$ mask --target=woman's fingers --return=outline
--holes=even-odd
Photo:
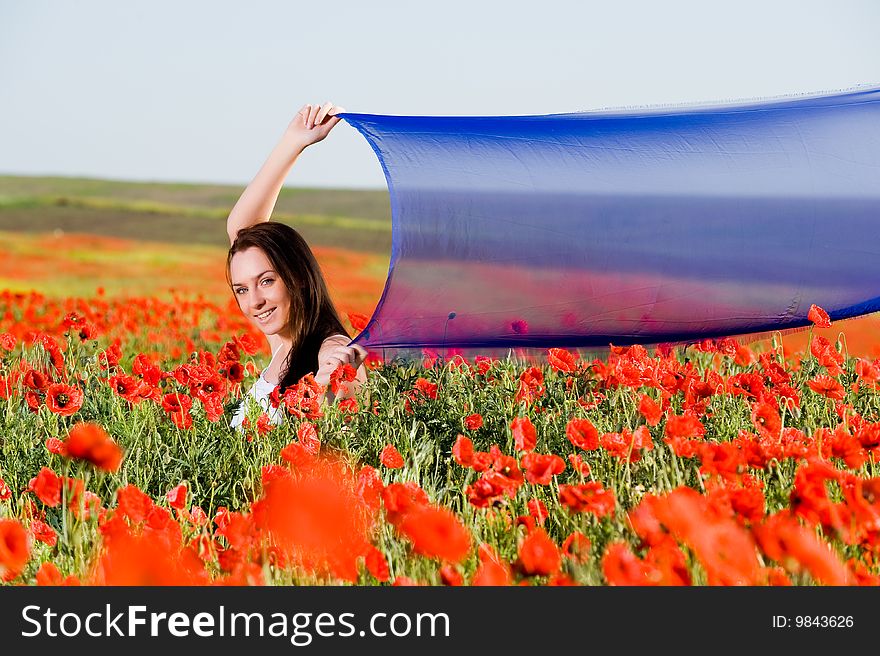
[[[364,348],[358,345],[339,347],[328,353],[321,366],[334,368],[341,364],[350,364],[356,369],[366,357],[368,353]]]
[[[333,108],[332,102],[327,101],[320,109],[316,117],[316,124],[321,125],[328,114]]]
[[[306,127],[310,129],[315,126],[315,119],[317,115],[321,108],[321,105],[310,106],[310,109],[306,124]]]
[[[367,358],[368,352],[366,349],[359,345],[355,345],[350,346],[355,352],[356,361],[358,365],[361,363]]]

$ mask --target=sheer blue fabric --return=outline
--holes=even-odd
[[[609,345],[680,343],[806,326],[810,304],[821,305],[835,320],[880,310],[880,90],[875,89],[727,106],[695,106],[634,111],[604,111],[536,116],[470,117],[389,116],[348,113],[341,115],[367,139],[383,165],[390,193],[393,224],[391,264],[383,295],[366,328],[353,341],[371,349],[430,349],[473,353],[518,347],[600,347]]]

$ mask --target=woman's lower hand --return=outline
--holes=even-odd
[[[357,344],[347,346],[343,345],[338,345],[322,349],[321,354],[321,359],[318,370],[315,376],[315,381],[324,386],[328,385],[331,375],[339,365],[349,364],[356,372],[366,358],[368,354],[367,350]]]
[[[296,143],[299,147],[303,148],[323,140],[340,120],[335,114],[344,113],[345,109],[328,101],[322,105],[305,104],[290,123],[284,136]]]

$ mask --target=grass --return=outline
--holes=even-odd
[[[229,246],[224,222],[243,189],[231,186],[115,182],[102,180],[0,176],[0,231],[37,233],[58,231],[95,234],[103,236],[174,243]],[[272,218],[297,228],[311,245],[335,246],[343,235],[348,249],[375,253],[390,254],[391,238],[390,207],[387,192],[347,190],[303,190],[283,189]]]

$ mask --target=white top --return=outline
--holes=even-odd
[[[268,415],[271,423],[277,425],[283,423],[283,413],[281,408],[273,408],[269,399],[270,394],[278,385],[269,382],[265,379],[262,371],[260,375],[248,391],[247,394],[240,404],[230,424],[232,428],[239,429],[246,415],[246,411],[249,404],[249,397],[255,399]],[[273,354],[272,359],[267,367],[271,365],[282,346],[279,346]]]

